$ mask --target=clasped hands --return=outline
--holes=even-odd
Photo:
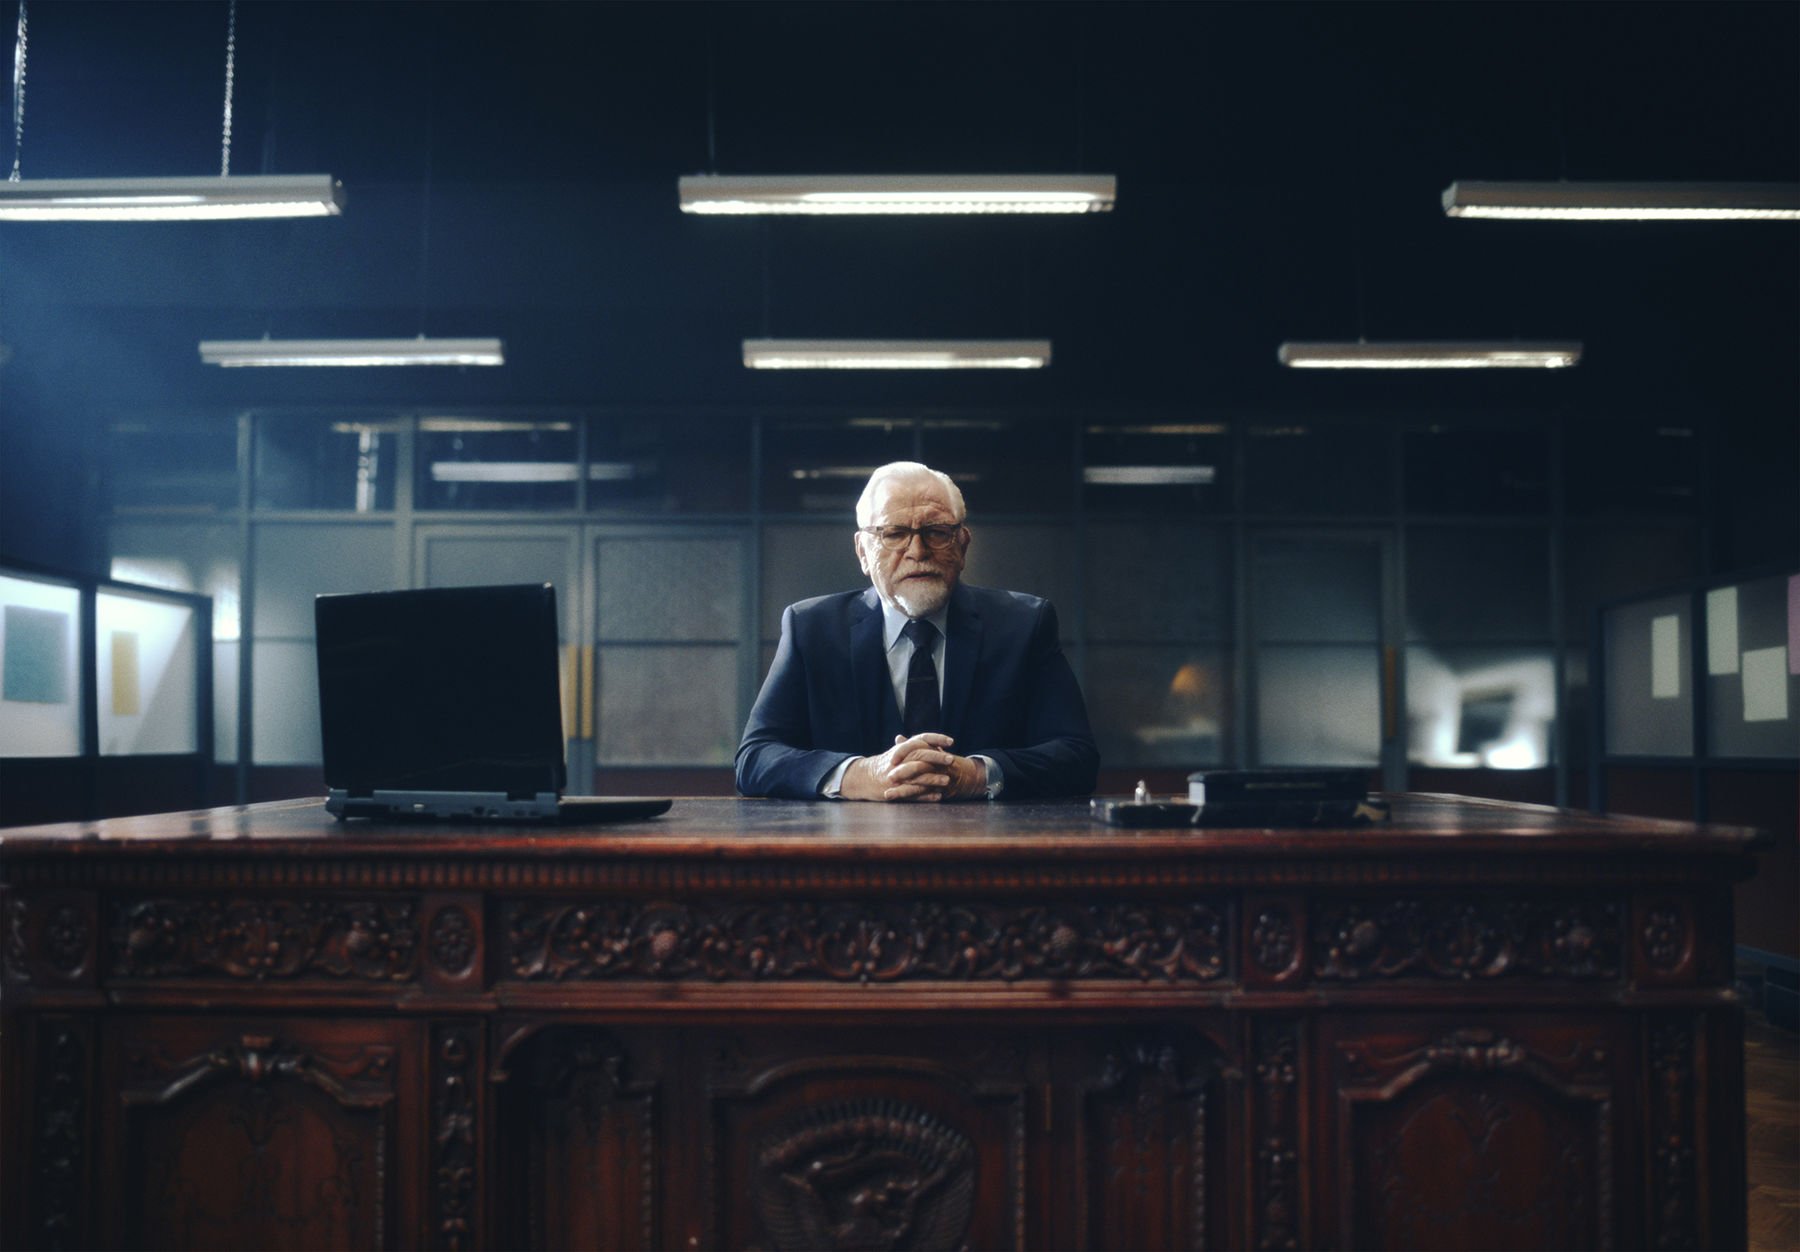
[[[882,754],[855,760],[844,773],[839,793],[846,799],[899,802],[931,802],[980,798],[986,795],[987,775],[984,763],[948,752],[954,740],[949,736],[935,731],[909,737],[896,735],[895,745]]]

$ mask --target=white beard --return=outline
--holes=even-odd
[[[938,612],[947,601],[948,591],[943,581],[907,581],[896,587],[893,598],[898,607],[910,618],[926,618]]]

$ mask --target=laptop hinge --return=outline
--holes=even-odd
[[[558,813],[558,795],[554,792],[540,792],[530,797],[513,797],[504,792],[422,791],[397,791],[377,790],[367,795],[352,795],[345,789],[330,789],[326,803],[327,811],[338,817],[469,819],[474,820],[539,820],[555,818]]]

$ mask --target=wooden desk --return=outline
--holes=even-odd
[[[1751,831],[1427,796],[1398,796],[1389,823],[1350,830],[1121,832],[1091,823],[1085,805],[902,807],[685,799],[656,821],[597,831],[338,825],[314,802],[0,831],[6,919],[0,1180],[7,1246],[805,1248],[1734,1247],[1745,1239],[1740,1009],[1732,993],[1731,883],[1750,872]]]

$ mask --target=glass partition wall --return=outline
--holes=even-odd
[[[253,412],[220,422],[136,419],[113,426],[108,531],[114,575],[214,596],[216,756],[234,765],[244,798],[315,791],[318,754],[310,602],[319,592],[515,581],[555,582],[561,605],[571,786],[729,791],[731,756],[790,601],[865,584],[851,549],[854,501],[870,468],[892,459],[922,459],[958,478],[975,528],[966,578],[1052,597],[1089,704],[1109,789],[1149,776],[1162,789],[1198,766],[1359,765],[1382,785],[1583,803],[1588,636],[1593,603],[1622,589],[1677,583],[1698,573],[1694,432],[1627,423],[1614,438],[1643,467],[1647,487],[1598,490],[1580,476],[1598,440],[1534,418],[1436,422],[1132,413],[565,411],[492,413],[434,410]]]
[[[95,579],[26,568],[0,568],[0,826],[206,806],[211,800],[211,601],[206,597],[118,580]]]

